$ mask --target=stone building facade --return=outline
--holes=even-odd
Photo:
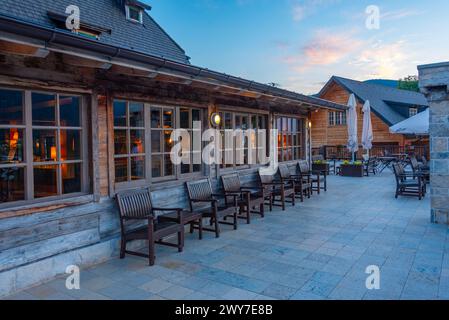
[[[428,98],[430,105],[430,128],[431,150],[431,207],[432,205],[431,219],[433,223],[449,224],[449,62],[419,66],[420,86],[421,90]]]

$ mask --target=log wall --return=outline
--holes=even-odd
[[[312,113],[312,148],[318,148],[327,145],[331,146],[346,145],[348,139],[347,126],[343,125],[337,126],[329,126],[328,119],[328,110],[320,110],[317,112]],[[404,146],[406,140],[403,135],[391,134],[389,131],[389,126],[376,115],[372,112],[371,116],[374,136],[373,144],[396,144],[402,146]],[[337,83],[333,83],[325,94],[321,98],[346,105],[349,99],[350,93],[344,88]],[[359,143],[361,143],[362,132],[363,128],[363,103],[357,100],[358,120],[358,129]]]

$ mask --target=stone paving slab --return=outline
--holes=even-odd
[[[394,198],[394,176],[386,172],[380,176],[358,179],[329,176],[329,191],[298,204],[294,207],[288,206],[286,212],[276,209],[263,219],[255,217],[251,225],[241,223],[237,232],[223,226],[222,238],[216,240],[212,234],[206,233],[204,241],[197,240],[197,236],[187,234],[185,251],[180,254],[170,248],[158,247],[156,266],[148,268],[146,259],[127,256],[125,260],[115,259],[81,272],[81,290],[66,290],[64,277],[18,293],[6,299],[120,299],[157,300],[161,299],[212,300],[220,299],[253,300],[273,300],[277,299],[306,300],[337,299],[345,300],[440,299],[449,299],[449,231],[447,226],[431,224],[429,197],[420,202],[417,198]],[[365,269],[372,264],[380,268],[380,290],[367,290]]]

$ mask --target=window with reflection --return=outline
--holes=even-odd
[[[278,130],[278,158],[280,162],[285,161],[299,160],[304,158],[304,132],[305,124],[304,119],[291,118],[285,117],[280,117],[276,119],[276,127]]]
[[[114,101],[113,116],[114,114],[114,137],[115,179],[116,183],[120,183],[145,179],[145,132],[144,109],[144,104],[138,102]]]
[[[0,204],[10,202],[25,200],[25,175],[26,165],[24,157],[24,134],[25,130],[24,121],[24,94],[22,91],[8,90],[0,90],[0,123],[1,127],[0,132]]]
[[[83,143],[82,106],[80,97],[53,93],[35,92],[5,89],[0,89],[0,205],[11,202],[36,199],[81,193],[87,189],[83,184],[83,166],[84,162],[82,148]],[[29,121],[25,120],[25,114],[30,114]],[[25,133],[29,132],[29,142]],[[30,100],[24,99],[27,94]]]
[[[114,133],[115,183],[125,183],[140,180],[149,180],[158,181],[175,179],[183,175],[201,173],[202,165],[194,162],[194,157],[199,157],[201,163],[201,128],[195,128],[194,123],[202,120],[203,113],[202,109],[170,106],[162,106],[115,100],[113,113],[114,119]],[[171,159],[171,152],[175,144],[171,137],[175,129],[184,129],[190,134],[190,150],[186,150],[191,158],[190,164],[174,165]],[[145,147],[147,144],[148,151]]]
[[[251,151],[251,163],[259,164],[263,161],[259,157],[259,149],[265,149],[268,153],[267,138],[267,115],[241,114],[223,111],[219,113],[223,120],[220,127],[221,137],[221,145],[222,161],[221,168],[232,168],[246,166],[250,163],[249,158]],[[241,130],[243,133],[243,139],[240,137],[234,137],[233,141],[226,143],[226,130]]]
[[[180,108],[179,112],[180,124],[180,128],[188,131],[190,139],[189,141],[190,149],[188,152],[190,153],[190,164],[181,164],[181,174],[197,173],[201,171],[201,144],[201,128],[194,126],[196,122],[201,122],[202,118],[202,114],[200,109],[196,109]],[[187,142],[183,147],[183,149],[187,148]]]
[[[171,160],[170,154],[174,144],[171,138],[172,133],[175,128],[175,108],[165,107],[154,107],[152,106],[150,110],[151,116],[151,145],[152,149],[151,166],[151,173],[153,178],[171,177],[175,176],[175,167]]]

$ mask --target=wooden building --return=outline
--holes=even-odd
[[[171,131],[182,127],[192,132],[192,121],[202,121],[204,130],[210,127],[210,115],[221,112],[225,129],[279,129],[279,153],[281,162],[309,158],[310,148],[308,124],[311,114],[320,109],[345,110],[345,106],[191,65],[185,53],[148,14],[149,7],[137,1],[93,0],[54,1],[34,0],[19,1],[3,0],[0,11],[0,297],[63,273],[68,265],[84,266],[101,262],[117,255],[119,224],[114,198],[116,193],[123,190],[147,187],[151,188],[156,206],[179,206],[187,208],[185,181],[202,177],[210,177],[218,189],[218,178],[225,173],[238,171],[246,184],[255,179],[259,165],[240,164],[220,165],[175,165],[170,161]],[[80,30],[64,30],[65,12],[67,4],[79,5],[81,16]]]
[[[359,137],[359,143],[361,143],[362,130],[363,126],[363,114],[362,109],[365,101],[369,100],[371,105],[373,130],[374,138],[373,145],[379,148],[398,149],[394,147],[403,148],[416,142],[416,137],[408,137],[404,135],[390,134],[389,127],[423,111],[428,107],[428,103],[424,96],[420,93],[396,89],[391,87],[352,80],[334,76],[328,82],[322,89],[318,95],[318,97],[341,104],[347,104],[350,95],[353,94],[357,97],[357,107],[359,111],[358,123]],[[326,146],[331,147],[346,146],[348,137],[345,112],[328,110],[320,110],[312,113],[312,132],[313,148],[317,150]]]

